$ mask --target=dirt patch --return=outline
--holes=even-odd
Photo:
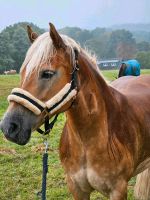
[[[1,148],[0,146],[0,154],[16,154],[16,151],[13,149],[5,148]]]
[[[37,145],[32,147],[31,150],[33,152],[43,152],[44,150],[44,145],[40,144],[42,145]]]
[[[45,150],[45,145],[41,144],[39,145],[33,146],[31,149],[32,152],[38,152],[43,153]],[[56,151],[50,148],[48,148],[48,151],[51,152]]]

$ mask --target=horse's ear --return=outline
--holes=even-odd
[[[27,26],[27,31],[30,42],[33,43],[38,36],[38,34],[34,32],[33,32],[32,28],[28,25]]]
[[[53,46],[54,45],[56,49],[63,48],[65,51],[66,47],[66,46],[61,37],[57,31],[55,27],[52,23],[49,23],[50,27],[50,36],[53,42]]]

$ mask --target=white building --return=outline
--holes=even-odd
[[[111,68],[109,69],[115,68],[119,68],[119,66],[121,62],[119,59],[111,59],[109,60],[100,60],[96,63],[100,66],[100,68],[106,69],[104,68],[108,69]]]

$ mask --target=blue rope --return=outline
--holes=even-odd
[[[48,153],[47,152],[43,154],[43,168],[42,183],[42,200],[46,200],[46,178],[48,170]]]

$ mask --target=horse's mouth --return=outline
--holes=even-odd
[[[31,129],[29,129],[21,133],[16,134],[14,138],[12,134],[12,136],[4,133],[5,138],[10,141],[19,145],[25,145],[29,142],[31,135]]]

